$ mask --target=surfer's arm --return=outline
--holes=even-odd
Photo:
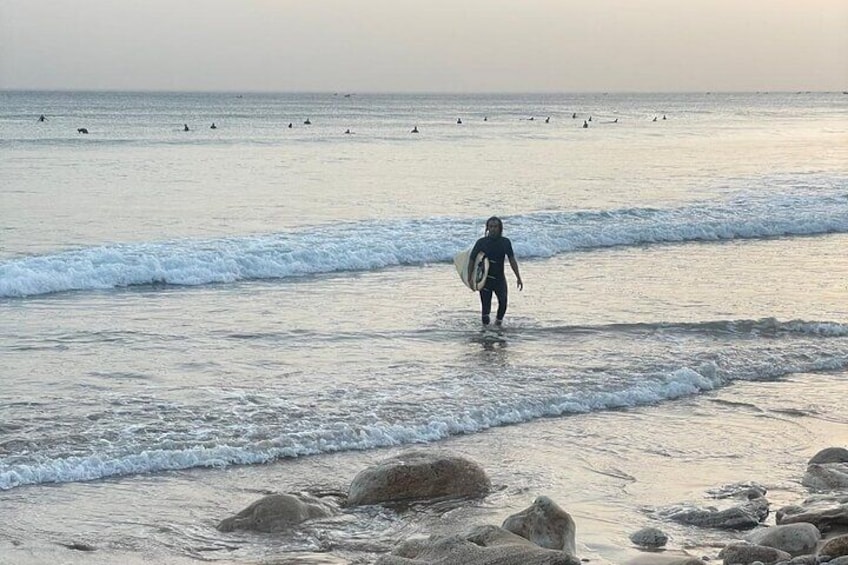
[[[511,267],[517,279],[517,286],[519,291],[523,290],[523,283],[522,279],[520,275],[519,268],[518,264],[514,256],[509,256],[508,259]]]

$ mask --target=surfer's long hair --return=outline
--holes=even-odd
[[[489,236],[489,223],[493,222],[497,223],[500,231],[499,235],[502,235],[503,231],[503,223],[500,218],[496,216],[491,216],[486,222],[485,236]]]

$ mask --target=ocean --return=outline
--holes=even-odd
[[[708,556],[728,535],[663,523],[655,510],[674,503],[706,504],[706,490],[739,481],[762,481],[776,502],[795,503],[807,493],[799,483],[807,459],[821,448],[848,443],[848,260],[848,97],[841,93],[545,94],[466,95],[0,92],[0,516],[0,563],[86,562],[369,563],[404,539],[481,523],[498,523],[544,493],[574,515],[580,554],[596,563],[618,563],[635,553],[626,536],[647,524],[668,530],[673,548]],[[217,532],[215,525],[268,492],[343,490],[363,467],[411,448],[450,449],[476,460],[491,474],[496,492],[480,501],[396,510],[369,507],[283,535]],[[508,268],[509,308],[502,333],[481,332],[478,297],[460,283],[451,258],[474,243],[492,214],[502,217],[526,285],[520,293]]]

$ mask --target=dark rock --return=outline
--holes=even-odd
[[[669,537],[663,532],[657,528],[647,527],[639,530],[630,535],[629,538],[631,542],[638,546],[650,548],[658,548],[663,547],[667,544]]]
[[[663,512],[662,515],[673,521],[686,525],[692,525],[701,527],[734,530],[742,530],[754,528],[763,522],[768,515],[768,501],[762,497],[758,497],[744,504],[719,511],[713,508],[677,509]]]
[[[776,513],[776,524],[787,524],[803,522],[814,524],[820,531],[829,531],[835,526],[841,526],[848,525],[848,503],[840,503],[833,501],[816,501],[804,506],[792,506],[784,507]]]
[[[639,556],[627,561],[624,565],[706,565],[706,561],[693,557],[684,555],[665,553],[655,553]]]
[[[823,491],[842,489],[848,489],[848,463],[844,462],[831,463],[809,464],[801,483],[811,489]]]
[[[848,462],[848,449],[840,447],[829,447],[820,451],[809,460],[808,465],[812,464],[841,463]]]
[[[75,541],[67,544],[62,544],[67,548],[73,550],[79,551],[90,552],[96,551],[96,547],[88,543]]]

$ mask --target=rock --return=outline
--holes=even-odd
[[[647,527],[631,534],[629,538],[631,542],[638,546],[650,548],[658,548],[663,547],[667,544],[669,537],[663,532],[657,528]]]
[[[807,470],[802,480],[802,484],[811,489],[824,491],[825,490],[848,489],[848,463],[844,462],[832,463],[812,464],[808,465]]]
[[[820,559],[815,555],[805,555],[803,556],[796,557],[785,563],[787,565],[820,565]]]
[[[806,555],[804,554],[814,553],[822,534],[814,525],[809,523],[800,522],[791,524],[782,525],[756,530],[747,536],[746,540],[753,544],[771,547],[784,551],[793,556]]]
[[[633,559],[626,561],[624,565],[706,565],[706,562],[697,558],[680,554],[674,555],[666,552],[662,553],[641,555]]]
[[[839,557],[831,560],[827,562],[828,564],[829,565],[848,565],[848,556],[842,556],[844,557]]]
[[[841,463],[848,462],[848,449],[840,447],[829,447],[820,451],[809,460],[808,465],[814,464],[833,463]]]
[[[675,509],[663,513],[664,516],[678,523],[710,528],[734,530],[741,530],[754,528],[764,521],[768,514],[768,501],[763,497],[757,497],[744,504],[719,511],[713,508]]]
[[[848,503],[841,503],[830,501],[818,501],[805,506],[792,506],[784,507],[776,513],[776,523],[780,525],[803,522],[811,523],[821,531],[828,531],[837,525],[848,525]]]
[[[476,526],[461,536],[479,546],[491,547],[498,545],[510,545],[508,544],[526,545],[532,547],[538,547],[529,540],[501,527],[490,525]]]
[[[719,499],[732,498],[740,498],[751,499],[760,497],[764,497],[767,493],[766,487],[758,483],[751,481],[738,483],[728,484],[717,488],[709,489],[706,493],[713,498]]]
[[[572,517],[552,500],[545,496],[538,496],[530,507],[507,518],[502,525],[503,528],[529,540],[540,547],[551,549],[560,550],[572,555],[576,554],[575,544],[576,526]]]
[[[541,548],[525,542],[503,543],[504,539],[499,534],[492,537],[501,541],[491,546],[481,546],[459,535],[453,536],[432,536],[427,540],[416,540],[402,544],[389,555],[382,555],[374,565],[581,565],[580,560],[563,552]]]
[[[383,461],[360,472],[353,480],[349,489],[348,505],[360,505],[450,497],[472,497],[483,496],[488,493],[491,487],[491,482],[479,465],[465,458],[451,454],[420,451],[412,451]]]
[[[91,552],[96,551],[97,548],[89,543],[75,541],[70,543],[64,544],[60,544],[69,549],[78,551]]]
[[[771,565],[783,560],[787,561],[791,559],[791,555],[786,552],[770,547],[755,545],[745,542],[734,542],[726,546],[721,551],[719,555],[725,565],[750,565],[756,561],[760,561],[765,565]]]
[[[833,558],[838,557],[848,556],[848,534],[844,534],[827,540],[821,548],[819,552],[820,555],[826,555]]]
[[[306,493],[297,494],[281,494],[267,496],[255,502],[234,516],[223,520],[217,527],[218,531],[227,532],[235,530],[249,530],[263,532],[277,532],[286,530],[307,520],[332,516],[338,513],[338,509],[333,505]]]

